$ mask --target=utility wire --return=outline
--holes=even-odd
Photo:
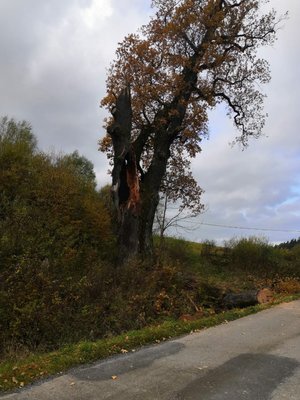
[[[281,229],[263,228],[259,228],[235,226],[222,225],[218,224],[204,223],[200,223],[200,225],[208,226],[225,228],[234,229],[246,230],[265,231],[279,232],[294,233],[300,233],[300,230],[285,230]]]

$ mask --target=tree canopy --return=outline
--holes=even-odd
[[[64,155],[58,159],[58,164],[67,168],[74,172],[77,176],[81,178],[87,182],[89,182],[95,186],[96,186],[96,176],[94,170],[94,166],[92,162],[88,160],[85,156],[79,155],[77,150],[72,153]]]
[[[260,86],[270,80],[269,63],[260,57],[257,51],[261,46],[273,44],[276,37],[276,28],[281,18],[277,18],[275,10],[263,13],[263,7],[268,1],[262,0],[152,0],[152,6],[157,10],[149,23],[143,26],[138,34],[130,34],[119,44],[116,60],[112,63],[107,80],[107,94],[102,101],[102,106],[107,107],[112,115],[106,122],[108,134],[101,142],[101,149],[108,152],[109,157],[113,157],[113,183],[116,197],[120,197],[119,189],[122,185],[122,168],[136,168],[136,183],[133,189],[126,181],[128,195],[121,203],[131,207],[133,190],[142,195],[134,198],[142,207],[154,209],[157,204],[157,192],[161,190],[163,179],[166,173],[178,174],[182,170],[189,176],[189,164],[184,162],[187,158],[194,157],[200,152],[200,141],[208,132],[208,111],[223,102],[238,131],[236,141],[246,146],[250,137],[258,138],[262,133],[266,117],[263,108],[264,95]],[[151,204],[143,196],[146,190],[153,200]],[[152,210],[148,217],[147,226],[152,223]],[[140,232],[149,229],[145,226],[138,228]],[[144,215],[141,221],[147,219]]]

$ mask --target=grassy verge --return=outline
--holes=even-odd
[[[134,331],[130,331],[122,335],[107,339],[99,340],[95,342],[81,342],[77,344],[65,346],[58,350],[50,353],[38,354],[34,354],[21,360],[13,359],[4,361],[0,363],[0,391],[7,391],[22,387],[46,377],[64,372],[71,368],[81,364],[88,363],[114,355],[130,352],[143,345],[161,342],[171,338],[192,332],[211,327],[246,316],[271,307],[280,303],[300,299],[300,294],[286,297],[278,297],[275,302],[269,305],[259,305],[242,309],[236,309],[224,312],[208,317],[202,318],[198,320],[185,322],[172,320],[166,321],[160,325],[147,327],[143,329]]]

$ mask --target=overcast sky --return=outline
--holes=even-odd
[[[138,27],[147,22],[151,12],[149,0],[0,0],[0,115],[30,121],[42,150],[71,152],[77,149],[94,163],[99,186],[109,182],[108,165],[105,156],[97,151],[97,141],[104,133],[102,126],[105,112],[99,108],[99,103],[105,92],[106,69],[113,59],[117,44],[128,33],[136,31]],[[271,5],[282,13],[288,9],[290,15],[279,34],[275,46],[264,50],[263,54],[271,64],[272,81],[264,89],[268,96],[264,107],[269,115],[265,129],[265,137],[251,142],[246,152],[237,147],[231,148],[229,144],[237,134],[221,108],[210,115],[210,138],[202,143],[202,152],[193,163],[194,174],[205,193],[202,200],[208,210],[199,219],[199,223],[290,231],[284,232],[232,229],[202,225],[194,231],[178,233],[197,242],[208,238],[220,242],[234,236],[265,235],[273,242],[285,241],[300,236],[300,136],[298,132],[300,121],[299,95],[300,91],[299,67],[300,59],[299,31],[300,15],[300,0],[271,0]]]

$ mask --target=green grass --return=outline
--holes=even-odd
[[[99,340],[94,342],[90,342],[86,341],[75,344],[65,346],[58,350],[48,353],[33,354],[22,359],[8,359],[0,363],[0,391],[7,391],[22,387],[46,377],[52,376],[66,371],[71,368],[81,364],[90,363],[113,355],[126,353],[135,350],[143,345],[157,343],[176,337],[231,321],[263,310],[285,301],[289,301],[300,299],[300,294],[286,297],[278,297],[273,304],[265,305],[259,305],[242,309],[236,309],[193,321],[186,322],[171,320],[166,321],[157,326],[150,326],[140,330],[134,330],[112,338]]]

